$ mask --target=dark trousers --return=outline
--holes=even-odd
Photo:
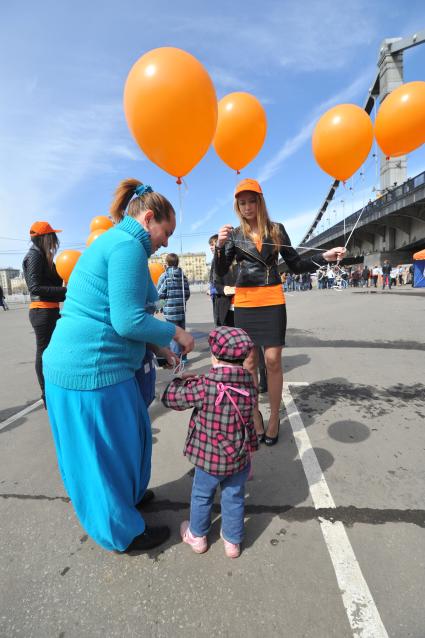
[[[223,326],[234,327],[234,311],[230,310],[231,302],[231,296],[218,295],[213,297],[213,307],[214,323],[216,327]]]
[[[36,339],[36,353],[35,368],[38,380],[42,393],[42,398],[45,402],[44,378],[42,370],[42,356],[44,351],[48,346],[57,321],[60,315],[59,309],[30,309],[29,314],[29,318],[35,333]]]

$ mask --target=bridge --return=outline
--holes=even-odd
[[[345,244],[351,232],[355,229],[349,242],[347,248],[352,256],[359,256],[369,266],[381,262],[385,259],[389,259],[394,263],[409,263],[414,252],[425,246],[425,171],[418,175],[387,191],[384,195],[368,203],[364,208],[357,211],[319,234],[313,234],[307,242],[302,242],[302,246],[307,246],[313,249],[328,248]],[[313,255],[313,251],[307,250],[305,254]]]
[[[387,158],[381,153],[379,197],[348,217],[322,232],[318,232],[319,226],[323,221],[326,210],[330,221],[329,206],[334,198],[340,184],[339,180],[334,181],[319,210],[300,244],[307,249],[304,254],[314,254],[316,250],[345,244],[350,239],[347,246],[350,256],[357,257],[368,265],[379,264],[385,259],[389,259],[394,263],[406,263],[411,261],[412,253],[425,246],[425,171],[411,178],[407,178],[407,157]],[[389,38],[384,40],[380,49],[378,60],[378,70],[370,88],[364,106],[365,111],[370,115],[378,99],[381,103],[388,94],[403,82],[403,54],[405,50],[425,42],[425,29],[406,38]]]

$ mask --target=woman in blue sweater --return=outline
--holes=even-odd
[[[172,338],[181,345],[184,353],[193,350],[193,338],[181,328],[153,317],[148,310],[157,299],[157,292],[149,274],[148,257],[160,247],[166,246],[176,224],[174,208],[166,198],[133,178],[119,183],[110,211],[116,225],[98,238],[80,258],[70,278],[65,304],[49,345],[43,356],[43,368],[46,384],[46,400],[62,479],[81,524],[90,536],[105,549],[130,552],[147,550],[165,541],[169,535],[168,526],[147,527],[138,509],[154,496],[151,490],[146,491],[150,478],[152,443],[150,420],[135,377],[144,355],[146,343],[153,344],[168,361],[172,362],[172,354],[166,347]]]

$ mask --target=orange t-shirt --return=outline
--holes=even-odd
[[[282,284],[277,284],[270,286],[236,287],[234,302],[235,307],[261,307],[286,304]],[[255,244],[258,251],[260,252],[262,247],[262,243],[261,239],[256,239]]]
[[[60,306],[58,302],[56,302],[55,302],[33,301],[35,302],[31,302],[29,308],[32,309],[55,309],[60,307]]]

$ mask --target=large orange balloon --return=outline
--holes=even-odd
[[[108,217],[104,216],[97,216],[92,219],[92,220],[90,224],[90,231],[92,232],[101,229],[107,230],[112,227],[113,227],[113,223]]]
[[[149,269],[152,280],[153,281],[156,286],[161,275],[165,271],[164,267],[161,263],[155,262],[153,263],[149,263]]]
[[[99,228],[99,229],[92,232],[91,232],[86,241],[86,246],[90,246],[99,236],[106,232],[106,230],[101,228]]]
[[[373,140],[373,126],[369,116],[361,107],[351,104],[341,104],[330,109],[320,118],[314,130],[312,140],[313,153],[318,164],[324,171],[336,179],[344,181],[353,175],[361,166],[369,154]]]
[[[213,143],[215,149],[220,158],[232,169],[239,171],[252,161],[261,149],[265,139],[267,128],[267,121],[265,112],[261,104],[253,95],[243,92],[236,92],[223,97],[218,104],[218,114],[217,127]]]
[[[74,267],[81,255],[81,252],[77,250],[63,250],[58,256],[56,260],[56,269],[61,278],[67,283]]]
[[[382,103],[377,114],[375,124],[375,135],[377,142],[385,155],[395,157],[409,153],[425,143],[425,81],[417,81],[404,84],[392,91]]]
[[[214,135],[217,121],[217,101],[214,87],[210,77],[201,63],[191,55],[183,50],[171,47],[153,49],[144,55],[134,64],[127,78],[124,91],[124,110],[129,128],[137,143],[150,160],[175,177],[185,176],[200,161],[207,151]]]

